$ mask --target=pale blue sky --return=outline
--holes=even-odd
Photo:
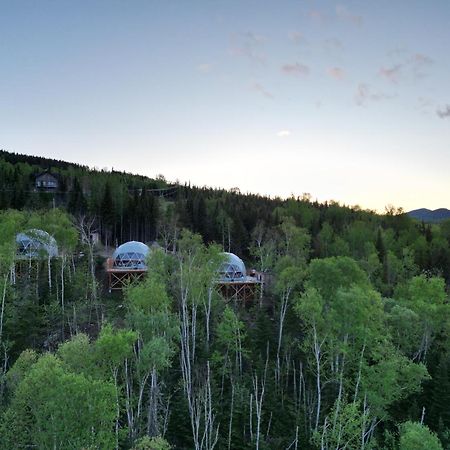
[[[418,1],[230,1],[44,1],[0,0],[0,148],[21,153],[35,154],[149,175],[163,174],[169,179],[282,196],[307,192],[320,200],[331,199],[381,210],[389,203],[409,209],[420,207],[450,207],[450,70],[450,1]]]

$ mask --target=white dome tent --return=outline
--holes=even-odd
[[[218,277],[216,281],[216,285],[218,290],[224,299],[238,301],[245,305],[248,302],[252,302],[259,297],[261,298],[263,279],[253,276],[247,276],[247,271],[244,263],[239,257],[232,253],[221,253],[223,261],[218,271]]]
[[[146,270],[147,268],[146,259],[150,250],[146,244],[136,241],[129,241],[117,247],[112,256],[113,268],[115,269],[138,270]]]
[[[225,252],[221,254],[224,256],[224,261],[219,269],[219,277],[221,281],[242,281],[246,280],[246,268],[244,263],[239,257],[232,253]]]
[[[45,231],[37,229],[31,229],[25,232],[17,234],[16,238],[17,250],[17,255],[20,257],[37,258],[58,257],[58,247],[55,239]]]

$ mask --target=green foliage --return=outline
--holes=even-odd
[[[131,357],[133,350],[133,345],[137,338],[137,333],[126,329],[114,330],[111,324],[105,324],[102,328],[99,336],[95,343],[95,357],[103,366],[108,368],[114,372],[123,363],[125,359]]]
[[[430,419],[429,422],[434,425],[437,424],[441,432],[446,428],[450,431],[450,410],[449,406],[450,402],[450,357],[449,353],[441,353],[438,364],[434,369],[431,385]]]
[[[172,304],[163,276],[155,270],[150,269],[148,276],[141,284],[130,286],[125,293],[128,310],[127,319],[132,328],[138,333],[137,335],[142,343],[139,357],[141,365],[147,365],[161,371],[170,366],[175,350],[175,343],[178,337],[178,324],[175,316],[171,311]],[[153,257],[149,262],[150,267],[154,267],[157,259]],[[162,259],[158,259],[162,263]]]
[[[414,355],[416,358],[423,359],[426,355],[435,337],[443,332],[450,330],[450,306],[446,300],[445,283],[443,279],[438,277],[428,277],[423,275],[414,277],[404,284],[399,286],[396,291],[395,296],[398,300],[399,304],[415,313],[416,316],[412,322],[416,331],[408,335],[410,339],[416,338],[410,345],[415,347],[416,351]],[[403,324],[409,328],[412,323],[406,323]]]
[[[217,345],[218,345],[224,348],[230,348],[237,351],[237,338],[242,339],[241,340],[245,338],[245,324],[241,321],[239,319],[237,315],[231,307],[226,306],[223,312],[221,320],[217,327],[216,334]]]
[[[28,372],[31,368],[37,361],[38,357],[37,353],[33,350],[28,349],[23,351],[17,359],[14,364],[9,370],[6,375],[6,379],[7,387],[11,394],[15,392],[15,391]]]
[[[0,261],[2,269],[9,267],[14,257],[16,245],[15,240],[16,234],[25,227],[27,217],[24,213],[14,210],[0,211]]]
[[[151,438],[147,436],[142,438],[134,445],[132,450],[169,450],[172,448],[166,440],[161,437],[155,437]]]
[[[393,207],[384,216],[331,203],[312,202],[310,196],[281,200],[205,188],[178,186],[159,197],[151,189],[170,187],[164,179],[153,180],[120,172],[91,170],[84,167],[0,152],[0,186],[14,190],[9,197],[0,188],[0,448],[97,448],[150,449],[193,448],[193,433],[197,422],[200,442],[206,429],[218,430],[217,448],[255,448],[258,413],[260,421],[259,448],[384,448],[388,449],[441,448],[432,432],[436,432],[444,448],[449,445],[449,358],[450,316],[447,287],[450,280],[450,221],[433,227],[415,222]],[[107,294],[102,288],[104,244],[136,240],[148,242],[156,239],[162,248],[150,252],[148,276],[119,293]],[[258,267],[265,275],[264,297],[246,305],[222,298],[214,287],[223,249],[241,255],[249,268]],[[15,234],[35,228],[45,230],[57,240],[61,258],[17,262]],[[51,166],[61,182],[61,195],[32,193],[33,175],[44,168]],[[90,255],[89,232],[99,232],[101,243]],[[77,227],[92,220],[92,228],[80,242]],[[413,422],[397,425],[421,416],[430,429]]]
[[[367,417],[361,409],[361,405],[356,402],[339,405],[335,404],[326,418],[324,423],[313,436],[312,441],[318,448],[331,449],[338,449],[343,448],[351,450],[358,450],[363,447],[369,449],[373,447],[365,441],[362,441],[363,434],[362,432],[365,428],[367,424]]]
[[[72,338],[71,340],[64,343],[59,346],[57,354],[59,358],[67,369],[75,373],[80,373],[89,376],[95,376],[96,366],[95,355],[91,344],[87,335],[80,333]]]
[[[78,240],[78,233],[73,224],[69,216],[63,211],[59,209],[53,209],[43,213],[42,220],[43,227],[42,228],[55,238],[60,251],[66,253],[72,252],[76,247]]]
[[[353,285],[369,285],[367,276],[364,272],[352,258],[346,257],[329,257],[331,258],[317,259],[312,260],[309,266],[309,278],[308,285],[318,290],[327,302],[331,300],[336,292],[339,288],[347,288]]]
[[[394,305],[387,314],[387,319],[390,326],[390,330],[393,340],[397,347],[401,350],[403,354],[413,357],[416,353],[422,337],[421,319],[419,314],[408,308],[394,303]]]
[[[235,372],[239,372],[240,364],[242,364],[242,359],[246,357],[248,352],[245,349],[245,343],[246,337],[245,324],[239,318],[232,308],[226,306],[223,312],[223,314],[217,326],[215,336],[215,351],[212,356],[213,362],[221,369],[228,366],[230,360],[232,368],[234,364]]]
[[[419,423],[408,421],[400,426],[400,441],[399,450],[420,450],[424,449],[431,450],[444,450],[437,436],[430,431],[428,427]]]
[[[64,449],[68,446],[75,448],[89,447],[98,448],[110,448],[113,444],[112,424],[115,417],[114,404],[114,387],[107,382],[92,380],[82,375],[66,371],[59,360],[51,355],[43,355],[28,371],[15,390],[11,404],[2,417],[0,436],[2,447],[11,449],[29,447]]]
[[[417,364],[400,354],[393,348],[388,345],[383,347],[379,347],[377,354],[373,355],[377,358],[375,363],[363,366],[363,373],[362,384],[374,414],[378,417],[385,417],[388,413],[388,408],[395,402],[405,399],[410,395],[421,391],[422,383],[430,377],[426,368],[423,364]]]

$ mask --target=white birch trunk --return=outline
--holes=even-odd
[[[8,279],[8,275],[7,273],[4,277],[3,287],[2,294],[2,299],[0,315],[0,343],[2,342],[3,330],[4,313],[5,309],[6,294],[7,288]]]
[[[321,407],[321,347],[318,341],[316,326],[317,325],[313,324],[314,348],[314,354],[316,365],[316,387],[317,401],[315,422],[314,431],[317,431],[319,424],[320,415]]]

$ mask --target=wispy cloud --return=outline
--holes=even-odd
[[[402,49],[388,54],[398,56],[404,56],[401,60],[389,66],[384,66],[380,68],[379,75],[386,80],[392,83],[397,84],[404,79],[418,79],[426,77],[428,74],[428,69],[433,65],[434,61],[429,56],[419,53],[407,54],[409,53]]]
[[[401,47],[397,47],[393,48],[387,52],[387,53],[389,57],[400,58],[404,58],[408,53],[408,49],[402,46]]]
[[[421,53],[415,53],[410,57],[409,61],[413,71],[413,75],[416,79],[423,78],[427,76],[427,71],[435,62],[428,56]]]
[[[249,31],[249,32],[234,34],[231,37],[231,45],[229,51],[231,55],[243,57],[255,62],[262,64],[266,63],[266,55],[264,49],[264,44],[267,39],[263,36]]]
[[[314,20],[320,23],[324,23],[328,21],[328,15],[322,11],[315,9],[314,9],[309,12],[309,17]]]
[[[329,38],[323,41],[323,47],[325,51],[332,53],[338,52],[342,51],[344,47],[342,43],[343,42],[336,38]]]
[[[345,73],[343,69],[339,67],[332,67],[327,70],[328,75],[332,78],[339,81],[344,79],[345,77]]]
[[[377,91],[373,91],[370,85],[364,83],[360,83],[357,88],[354,98],[356,105],[361,106],[366,106],[371,101],[378,101],[391,99],[395,96]]]
[[[436,111],[437,114],[441,119],[450,118],[450,106],[448,103],[445,107]]]
[[[425,114],[429,114],[432,110],[435,110],[436,105],[434,101],[430,98],[424,97],[420,96],[422,97],[418,97],[417,101],[418,105],[418,110]]]
[[[390,67],[381,67],[380,71],[379,72],[380,76],[393,83],[397,84],[401,76],[401,73],[404,66],[404,64],[396,64]]]
[[[340,20],[352,23],[353,24],[359,26],[363,23],[363,18],[361,15],[355,14],[350,11],[349,11],[347,7],[343,5],[337,5],[336,8],[336,15]]]
[[[297,62],[290,64],[286,64],[281,67],[281,71],[286,74],[288,75],[299,76],[305,76],[309,75],[310,71],[309,67],[306,65]]]
[[[285,138],[290,136],[291,134],[292,133],[288,130],[279,130],[281,131],[277,132],[277,136],[281,138]]]
[[[274,97],[272,93],[267,90],[264,86],[257,82],[254,82],[252,85],[252,89],[257,92],[265,98],[269,99],[273,99]]]
[[[202,63],[197,65],[197,70],[202,73],[207,73],[211,72],[212,68],[213,68],[212,64],[208,63]]]
[[[358,26],[362,25],[363,21],[363,16],[359,14],[356,14],[348,9],[347,7],[339,3],[335,8],[334,12],[332,11],[328,13],[322,10],[316,9],[311,9],[308,14],[309,18],[318,23],[323,25],[338,21],[345,22],[353,25]]]
[[[293,43],[297,45],[304,44],[307,42],[306,39],[303,34],[297,31],[293,31],[288,34],[289,38]]]
[[[411,58],[412,62],[416,64],[423,65],[431,65],[433,62],[432,58],[429,57],[429,56],[419,53],[415,53]]]

